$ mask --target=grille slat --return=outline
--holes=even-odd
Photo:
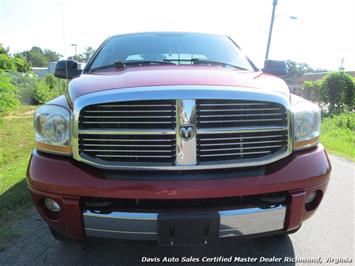
[[[243,155],[247,155],[254,154],[252,155],[259,154],[265,154],[271,152],[269,151],[259,151],[257,152],[248,152],[232,153],[215,154],[204,154],[199,156],[204,157],[211,157],[228,156]]]
[[[279,111],[279,109],[277,108],[244,108],[242,109],[204,109],[199,111],[202,112],[238,112],[249,111],[247,112],[254,111]],[[244,106],[246,106],[245,104]]]
[[[201,141],[221,141],[228,140],[245,139],[253,139],[264,138],[264,136],[262,135],[258,136],[254,136],[242,137],[227,138],[229,137],[223,138],[209,138],[201,139]],[[268,138],[281,137],[284,135],[268,135]],[[220,144],[203,144],[207,146],[212,145],[222,145]]]
[[[276,118],[278,119],[250,119],[232,120],[222,120],[224,119],[216,120],[212,120],[200,121],[201,124],[212,123],[231,123],[248,122],[257,122],[280,121],[280,119]]]
[[[81,144],[85,147],[91,147],[89,146],[98,147],[146,147],[146,144],[139,145],[135,144],[131,145],[127,144],[96,144],[98,143],[93,144],[89,144],[83,143],[85,144]],[[172,146],[170,145],[154,145],[154,147],[165,147],[169,148]]]
[[[134,107],[132,108],[143,107],[153,108],[156,107],[170,107],[174,105],[174,103],[168,104],[153,104],[155,103],[147,104],[123,104],[119,103],[121,104],[102,104],[98,107],[103,108],[123,108],[130,107],[128,108]]]
[[[272,145],[270,146],[264,146],[246,147],[242,147],[224,148],[220,148],[204,149],[201,151],[206,152],[211,152],[222,151],[239,150],[259,149],[270,148],[278,148],[283,146],[281,145]]]
[[[152,150],[154,149],[148,150],[133,150],[129,149],[125,150],[111,149],[85,149],[85,148],[81,150],[83,151],[90,152],[97,152],[118,153],[154,153],[171,153],[171,150]]]
[[[144,158],[148,159],[153,158],[172,158],[172,156],[156,155],[151,155],[147,156],[141,155],[125,155],[109,154],[110,155],[104,154],[96,154],[97,157],[115,158]]]
[[[240,103],[235,102],[233,103],[201,103],[198,105],[203,106],[214,106],[218,107],[225,106],[251,106],[260,105],[267,105],[267,103],[263,103],[251,102],[244,103],[238,102]]]
[[[137,110],[87,110],[83,112],[86,113],[171,113],[171,110]]]
[[[203,144],[203,146],[218,145],[226,145],[239,144],[237,143],[245,145],[251,144],[255,144],[270,143],[274,143],[281,142],[284,140],[282,139],[278,139],[280,140],[275,140],[259,141],[250,142],[246,141],[234,142],[226,143],[210,144]],[[239,139],[241,139],[240,137]]]
[[[105,141],[112,142],[147,142],[147,139],[108,139],[110,138],[104,139],[100,139],[84,138],[83,141],[92,141],[101,142]],[[169,139],[149,139],[149,142],[171,142],[171,140]]]
[[[251,117],[258,116],[261,114],[223,114],[223,117]],[[220,114],[218,115],[200,115],[201,118],[218,117],[222,116]],[[283,114],[279,113],[275,113],[271,114],[264,114],[264,116],[280,116]]]
[[[114,129],[88,129],[80,130],[80,133],[88,135],[124,135],[128,136],[133,135],[143,135],[141,136],[148,135],[175,135],[175,130],[169,129],[171,130],[162,129],[164,130],[154,129],[139,129],[139,130],[135,128],[130,129],[130,128],[121,129],[117,129],[113,128]]]
[[[135,125],[140,124],[150,125],[157,124],[172,124],[171,121],[148,121],[150,122],[144,121],[84,121],[81,123],[86,124],[107,124],[113,126],[111,125],[128,124],[132,125],[131,124]]]
[[[96,116],[85,116],[84,114],[83,118],[89,118],[106,119],[114,119],[127,118],[127,116]],[[140,118],[149,119],[156,119],[167,118],[171,119],[171,116],[134,116],[135,119],[142,119]]]

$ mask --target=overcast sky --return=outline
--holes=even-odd
[[[54,50],[65,56],[74,55],[74,48],[70,44],[77,44],[79,53],[87,46],[96,47],[106,38],[111,35],[130,32],[155,31],[191,31],[215,33],[231,36],[241,47],[244,51],[258,66],[262,65],[264,59],[272,7],[272,0],[118,0],[114,1],[66,0],[0,0],[0,42],[9,47],[12,53],[29,49],[34,45]],[[275,21],[269,59],[289,59],[310,64],[314,68],[338,69],[343,57],[345,61],[343,66],[348,70],[355,70],[355,0],[279,0],[276,11],[277,17]],[[297,20],[292,20],[287,16],[297,16]]]

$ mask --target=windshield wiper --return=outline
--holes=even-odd
[[[121,62],[119,61],[115,62],[115,66],[118,67],[122,67],[133,65],[137,65],[141,66],[146,65],[176,65],[175,63],[171,62],[163,61],[145,60],[130,60],[132,61]]]
[[[162,61],[146,60],[134,60],[130,61],[126,61],[126,62],[121,61],[117,61],[112,64],[102,66],[94,68],[92,68],[88,71],[93,72],[97,70],[101,70],[115,67],[113,68],[123,69],[128,66],[137,66],[158,65],[176,65],[175,63],[171,62]]]
[[[175,61],[180,62],[190,62],[193,64],[200,65],[198,64],[216,65],[220,65],[220,66],[236,68],[242,70],[249,70],[249,69],[241,67],[231,64],[217,61],[201,59],[197,58],[194,58],[190,59],[164,59],[164,61],[169,62]]]

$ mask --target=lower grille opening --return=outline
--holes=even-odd
[[[184,199],[180,200],[170,199],[163,200],[145,199],[121,199],[99,198],[88,197],[83,199],[83,204],[84,208],[96,213],[110,213],[114,211],[143,212],[161,212],[182,211],[217,210],[240,209],[254,207],[268,208],[272,205],[287,205],[289,197],[287,192],[280,192],[276,193],[272,193],[248,196],[223,198],[195,199]]]

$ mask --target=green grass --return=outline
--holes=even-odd
[[[25,180],[27,166],[31,151],[34,146],[32,126],[32,117],[35,106],[22,106],[19,110],[4,117],[0,126],[0,250],[4,248],[7,242],[16,236],[11,227],[13,221],[23,216],[32,204]]]
[[[349,159],[355,161],[355,113],[345,113],[340,115],[331,117],[327,117],[323,118],[321,132],[321,142],[326,148],[326,149],[332,153]]]

